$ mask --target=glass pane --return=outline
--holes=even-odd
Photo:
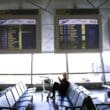
[[[110,51],[105,51],[101,54],[103,55],[104,69],[105,75],[105,79],[106,83],[109,83],[110,81],[110,63],[109,59],[110,55]]]
[[[62,73],[66,71],[66,67],[65,54],[55,54],[49,53],[51,54],[47,53],[49,54],[34,54],[33,61],[33,73],[38,73],[36,74],[43,73]]]
[[[7,75],[9,76],[5,75],[0,75],[0,84],[16,84],[20,82],[27,83],[25,84],[30,84],[31,83],[30,76],[31,75],[20,75],[22,76],[18,75]]]
[[[98,74],[94,73],[95,74],[88,73],[90,74],[70,74],[69,77],[69,81],[75,83],[95,83],[102,82],[102,73],[99,74],[98,72]]]
[[[27,74],[31,73],[31,55],[29,54],[1,54],[0,57],[0,73],[3,74],[24,74],[29,73]]]
[[[51,84],[54,84],[52,83],[56,81],[57,83],[59,81],[58,78],[59,77],[63,78],[62,77],[62,75],[60,74],[50,74],[48,75],[33,75],[33,84],[43,84],[43,82],[44,80],[49,78],[51,80]]]
[[[102,68],[101,64],[100,55],[99,53],[80,53],[82,54],[78,53],[79,54],[75,53],[77,54],[68,54],[68,59],[69,69],[69,73],[74,73],[74,72],[78,73],[83,72],[83,73],[86,72],[102,72]]]
[[[103,54],[104,67],[104,71],[106,72],[110,72],[110,60],[109,62],[110,55],[110,51],[107,51],[103,52],[102,56]]]
[[[110,73],[105,73],[106,82],[109,83],[110,83]]]

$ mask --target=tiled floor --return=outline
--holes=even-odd
[[[33,110],[65,110],[64,107],[59,106],[58,108],[58,105],[59,104],[60,106],[61,102],[60,104],[61,100],[60,102],[61,99],[57,99],[58,97],[55,99],[56,101],[53,101],[53,99],[49,98],[49,101],[47,101],[47,96],[48,94],[47,93],[43,93],[43,94],[42,96],[41,92],[38,92],[34,94],[33,102],[34,108]],[[56,104],[55,102],[59,103],[58,104]],[[66,102],[65,105],[67,105]],[[66,100],[65,98],[64,100]]]
[[[58,109],[57,105],[55,103],[54,104],[52,99],[49,99],[49,101],[46,100],[48,99],[46,98],[48,94],[47,93],[43,93],[43,97],[42,94],[42,92],[37,92],[34,94],[33,101],[34,109],[32,110],[63,110],[63,108]],[[101,101],[105,101],[105,95],[106,91],[104,90],[91,90],[91,93],[92,97],[98,97]]]
[[[93,97],[97,97],[103,102],[105,102],[105,95],[106,91],[102,90],[91,90],[91,96]]]
[[[107,96],[107,92],[109,91],[110,93],[110,89],[102,89],[98,90],[91,90],[91,96],[96,97],[98,97],[102,102],[106,102],[110,103],[110,97]]]
[[[47,93],[43,93],[43,97],[41,93],[42,92],[38,92],[34,94],[33,102],[34,106],[34,110],[57,110],[56,105],[54,104],[52,99],[48,99],[50,100],[48,102],[46,96],[47,98]]]

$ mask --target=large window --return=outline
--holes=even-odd
[[[40,54],[1,54],[0,57],[0,68],[1,66],[0,73],[0,83],[17,83],[22,81],[23,82],[29,84],[41,84],[43,79],[48,77],[52,79],[54,81],[58,81],[58,76],[60,76],[61,77],[63,72],[68,72],[69,78],[69,79],[71,82],[82,83],[88,83],[99,82],[103,83],[103,75],[102,64],[100,56],[100,53],[84,53],[78,54],[80,53],[68,54],[62,54],[46,53],[42,54],[38,53]]]
[[[83,73],[86,72],[84,73],[93,72],[102,72],[102,66],[101,62],[100,55],[99,53],[77,53],[73,54],[69,54],[68,57],[69,71],[71,73]]]
[[[58,54],[46,53],[48,54],[44,53],[46,54],[34,54],[33,59],[34,59],[33,62],[33,73],[39,73],[37,74],[42,73],[59,73],[66,72],[66,65],[65,54]]]
[[[0,57],[0,69],[1,67],[0,72],[0,83],[5,83],[9,84],[12,83],[16,83],[20,82],[31,83],[31,75],[30,77],[31,73],[31,55],[29,54],[1,54]]]
[[[77,53],[79,54],[75,53],[77,54],[69,54],[68,57],[68,66],[70,75],[69,80],[72,82],[87,83],[100,82],[104,81],[102,80],[103,74],[102,65],[100,57],[100,54],[98,53]]]
[[[66,72],[66,65],[65,54],[60,54],[46,53],[48,54],[44,53],[46,54],[34,54],[33,59],[34,59],[33,62],[33,75],[34,73],[33,78],[33,83],[40,83],[44,78],[48,77],[54,80],[55,81],[59,80],[58,79],[58,75],[59,76],[64,72]]]
[[[105,80],[105,81],[110,83],[110,60],[109,62],[110,51],[105,51],[102,53],[103,57],[104,68]]]

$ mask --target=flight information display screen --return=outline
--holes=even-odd
[[[77,52],[75,51],[84,52],[93,52],[100,51],[101,49],[101,17],[98,9],[56,9],[56,13],[54,22],[55,26],[55,51],[58,52]]]
[[[9,19],[3,20],[4,19],[0,20],[0,49],[7,49],[11,50],[16,49],[20,50],[23,49],[35,49],[36,47],[36,20],[34,19]]]
[[[99,27],[98,20],[96,19],[59,19],[59,34],[58,32],[59,38],[60,44],[59,44],[61,49],[95,49],[99,48]]]
[[[85,18],[82,17],[78,18],[57,18],[55,24],[56,22],[55,29],[55,51],[58,52],[70,52],[79,51],[77,50],[82,51],[95,51],[100,50],[100,31],[99,27],[100,29],[100,24],[98,19],[96,18]]]
[[[9,53],[18,52],[22,53],[23,52],[39,52],[40,50],[40,21],[39,14],[38,10],[5,10],[1,10],[0,13],[0,53],[9,52]]]

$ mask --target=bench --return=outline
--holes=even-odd
[[[36,92],[36,87],[28,88],[27,87],[23,82],[20,82],[19,85],[23,93],[24,92],[26,93],[24,94]]]
[[[93,102],[91,97],[87,94],[85,92],[84,93],[85,89],[81,89],[81,87],[79,88],[80,87],[75,84],[70,84],[70,86],[69,86],[66,98],[62,98],[64,99],[62,101],[60,96],[59,95],[56,102],[59,108],[64,108],[64,110],[83,110],[81,109],[86,110],[96,110],[96,107]],[[89,92],[86,91],[88,94]]]
[[[20,84],[22,83],[19,83],[14,86],[9,89],[11,90],[9,90],[4,94],[0,97],[0,109],[12,109],[16,110],[14,109],[19,110],[28,110],[26,109],[31,110],[32,110],[33,95],[33,93],[36,91],[33,89],[32,88],[30,92],[28,92],[28,89],[23,89],[23,85]]]
[[[93,98],[92,100],[93,102],[96,106],[97,110],[110,110],[110,103],[104,102],[103,102],[98,98]]]
[[[77,107],[81,109],[88,110],[110,110],[110,103],[104,102],[103,102],[97,97],[93,97],[91,96],[91,92],[84,87],[82,86],[78,86],[74,84],[72,85],[71,86],[71,87],[68,92],[68,94],[70,102],[72,102],[72,106],[75,106],[71,108],[77,108]],[[70,91],[75,91],[71,93]],[[79,97],[78,95],[79,93]],[[69,106],[68,108],[70,108]],[[77,110],[79,110],[78,108]]]
[[[3,110],[7,109],[12,110],[26,110],[28,107],[28,103],[27,106],[25,102],[24,106],[22,102],[22,104],[17,104],[16,106],[16,102],[10,90],[4,94],[0,97],[0,109],[2,110],[3,108]]]

